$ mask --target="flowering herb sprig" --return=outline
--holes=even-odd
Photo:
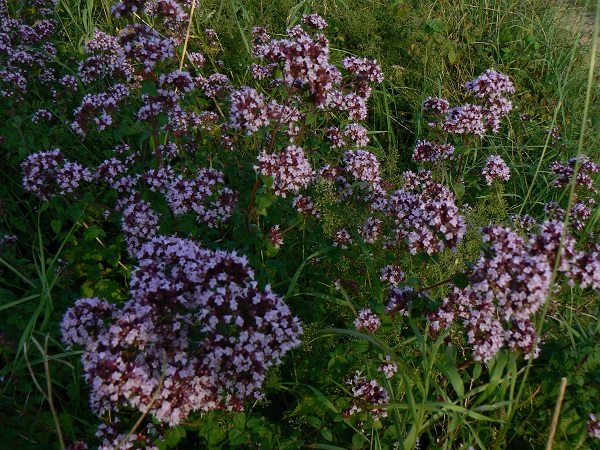
[[[268,367],[279,363],[287,351],[299,345],[302,329],[297,318],[293,317],[281,298],[274,294],[268,285],[263,291],[259,289],[246,259],[233,253],[204,250],[193,241],[172,237],[159,237],[144,244],[138,254],[139,264],[130,283],[131,299],[120,308],[98,298],[80,299],[66,313],[62,323],[63,339],[70,346],[77,344],[84,348],[82,359],[87,382],[92,386],[91,403],[94,410],[100,414],[128,407],[150,412],[157,420],[173,426],[183,422],[192,411],[207,411],[218,408],[242,410],[245,399],[262,399],[261,389]]]

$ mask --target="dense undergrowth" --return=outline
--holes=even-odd
[[[598,190],[600,120],[595,53],[598,19],[593,40],[585,39],[564,5],[532,0],[489,1],[329,0],[88,1],[0,0],[0,312],[0,429],[5,448],[165,448],[478,449],[600,448],[600,370]]]

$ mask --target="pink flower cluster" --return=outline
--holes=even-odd
[[[354,325],[359,332],[362,329],[368,330],[370,333],[374,333],[380,328],[381,324],[381,320],[377,316],[372,310],[367,308],[368,309],[363,309],[358,312],[358,317],[354,321]]]
[[[504,160],[500,156],[496,155],[491,155],[488,159],[484,168],[483,167],[482,173],[485,177],[488,185],[492,185],[493,181],[499,179],[507,182],[510,178],[510,169]]]
[[[592,161],[590,158],[585,155],[580,155],[579,160],[579,169],[575,181],[577,185],[582,186],[593,192],[596,192],[592,175],[596,174],[600,172],[600,166]],[[577,158],[570,158],[566,163],[555,161],[550,164],[550,169],[557,175],[557,179],[554,181],[554,185],[558,188],[564,187],[572,181],[577,163]]]
[[[418,140],[415,147],[412,157],[414,161],[435,163],[441,160],[447,160],[453,158],[455,148],[450,144],[441,144],[424,140]]]
[[[390,197],[387,207],[387,213],[396,221],[398,235],[407,237],[409,250],[414,254],[421,250],[429,254],[440,252],[447,248],[455,249],[462,239],[466,231],[466,224],[455,203],[455,195],[446,187],[432,181],[430,172],[424,171],[417,174],[410,172],[405,173],[406,187],[393,193]]]
[[[273,187],[275,194],[285,198],[290,191],[296,193],[302,188],[306,187],[313,179],[315,173],[306,157],[302,148],[294,145],[289,145],[284,152],[277,154],[269,154],[264,150],[258,157],[259,166],[255,166],[255,170],[259,170],[262,175],[273,177]]]
[[[85,168],[76,162],[71,162],[66,160],[60,149],[56,149],[49,151],[36,153],[29,156],[23,161],[22,165],[24,173],[23,182],[25,190],[34,194],[44,201],[48,201],[54,196],[60,193],[63,195],[73,193],[80,185],[81,181],[92,182],[95,178],[89,169]]]
[[[334,242],[333,243],[334,246],[338,246],[342,249],[346,249],[346,248],[353,243],[351,236],[346,229],[343,228],[334,233],[333,238]]]
[[[538,339],[533,322],[535,314],[547,302],[553,270],[561,247],[559,271],[578,283],[582,289],[589,286],[600,290],[600,258],[597,253],[575,251],[575,240],[567,233],[560,248],[564,225],[560,222],[550,221],[542,224],[537,232],[525,239],[509,229],[494,225],[483,228],[483,241],[490,245],[469,273],[471,283],[464,289],[455,288],[436,311],[428,316],[434,331],[448,328],[457,316],[462,318],[469,344],[473,346],[473,359],[487,362],[504,346],[514,350],[520,350],[528,357],[537,355],[539,348],[535,344]]]
[[[273,245],[275,249],[279,249],[283,243],[284,242],[283,237],[283,233],[281,232],[279,224],[273,226],[270,231],[269,234],[269,240]]]
[[[367,380],[360,371],[357,371],[354,377],[346,382],[352,389],[353,398],[350,409],[343,412],[343,416],[347,418],[366,409],[375,420],[383,417],[387,417],[387,410],[378,406],[389,403],[390,397],[386,389],[379,384],[376,380]]]
[[[52,18],[56,4],[56,0],[39,0],[33,5],[25,5],[19,8],[8,8],[5,4],[0,4],[0,98],[20,102],[24,102],[29,91],[30,85],[35,81],[40,82],[42,86],[47,86],[56,81],[56,48],[49,40],[55,33],[57,22]]]
[[[350,123],[345,126],[343,131],[336,127],[329,128],[328,133],[328,137],[332,144],[332,148],[347,148],[355,146],[358,147],[364,147],[368,145],[369,141],[366,128],[356,123]]]
[[[311,215],[317,218],[320,218],[321,212],[320,210],[315,208],[313,203],[311,197],[304,197],[303,195],[299,195],[293,199],[292,205],[298,213],[305,215]]]
[[[194,410],[204,412],[218,408],[242,410],[245,399],[262,399],[261,388],[268,368],[279,363],[286,352],[300,344],[301,325],[280,298],[272,292],[269,286],[260,291],[246,259],[233,253],[205,250],[192,241],[174,237],[158,237],[143,245],[139,255],[139,266],[134,272],[130,285],[132,298],[120,307],[96,298],[78,300],[66,313],[62,322],[63,340],[69,346],[80,345],[84,348],[82,362],[86,380],[90,384],[92,409],[100,414],[129,407],[143,412],[150,407],[150,414],[159,421],[175,426],[187,418]]]
[[[378,184],[381,180],[380,171],[380,164],[375,155],[365,150],[353,150],[345,153],[343,161],[347,172],[353,176],[356,181]]]
[[[586,425],[586,429],[588,433],[589,436],[593,438],[600,439],[600,420],[598,420],[594,414],[589,415],[590,419],[589,421]]]
[[[398,372],[399,368],[398,367],[395,363],[391,362],[391,359],[389,355],[386,355],[385,360],[377,369],[380,373],[381,371],[387,379],[391,379],[394,375],[394,374]]]
[[[447,100],[436,97],[428,97],[425,101],[424,110],[439,115],[445,116],[442,122],[438,124],[445,131],[452,134],[474,134],[482,137],[489,127],[494,134],[499,131],[500,119],[508,114],[513,108],[512,102],[505,98],[503,94],[513,94],[515,90],[513,85],[507,76],[489,69],[477,78],[466,83],[465,87],[477,97],[483,100],[483,105],[477,105],[468,103],[450,108]],[[436,126],[435,122],[429,125]]]
[[[260,60],[260,64],[254,64],[249,68],[257,80],[272,78],[276,66],[280,67],[283,78],[271,81],[271,87],[282,85],[287,88],[287,96],[305,94],[309,102],[320,108],[334,108],[348,113],[350,120],[363,120],[367,114],[366,101],[371,95],[370,83],[377,83],[383,81],[383,74],[376,61],[352,57],[345,58],[342,62],[346,71],[354,78],[347,86],[353,89],[349,92],[341,89],[342,75],[336,66],[329,61],[329,42],[323,34],[310,34],[299,25],[287,30],[288,38],[277,40],[271,38],[263,27],[256,27],[253,31],[253,41],[252,56]],[[327,27],[326,21],[315,13],[302,18],[302,23],[309,28],[321,30]]]

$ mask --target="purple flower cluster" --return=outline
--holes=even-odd
[[[298,345],[302,328],[282,300],[267,287],[263,290],[259,289],[246,259],[233,253],[204,250],[193,241],[172,237],[158,237],[142,245],[139,255],[139,266],[134,272],[130,285],[132,298],[121,307],[96,298],[79,300],[65,314],[62,324],[64,342],[71,346],[78,344],[84,348],[82,359],[86,380],[91,387],[91,405],[100,414],[129,407],[143,411],[150,407],[150,414],[158,420],[174,426],[185,420],[192,411],[203,412],[218,408],[242,410],[245,399],[262,399],[261,388],[268,368],[279,363],[287,351]]]
[[[10,249],[14,246],[13,245],[17,243],[18,239],[16,235],[12,235],[0,234],[0,255],[4,249]]]
[[[557,146],[560,140],[561,141],[562,140],[562,136],[561,136],[558,128],[556,127],[555,127],[550,130],[547,130],[547,132],[550,136],[552,138],[551,145],[553,146]]]
[[[304,16],[302,19],[302,23],[305,24],[310,27],[318,30],[322,30],[328,27],[327,23],[322,17],[317,14],[311,14]]]
[[[441,126],[444,131],[453,134],[474,134],[482,137],[486,133],[484,110],[480,105],[467,104],[451,108]]]
[[[399,370],[397,365],[391,361],[390,355],[386,355],[385,360],[378,368],[377,371],[382,372],[387,379],[391,379],[394,375]]]
[[[400,266],[396,265],[388,265],[380,270],[380,281],[384,282],[388,282],[393,285],[396,285],[402,281],[406,278],[404,272],[402,271]]]
[[[276,67],[281,68],[282,78],[271,80],[271,87],[282,85],[286,87],[287,95],[291,96],[304,94],[310,103],[320,108],[332,108],[347,112],[351,121],[363,120],[367,115],[366,102],[372,93],[369,84],[383,81],[383,74],[376,61],[351,57],[345,58],[342,62],[346,70],[353,78],[345,90],[341,89],[342,75],[336,66],[329,61],[329,42],[323,34],[310,34],[299,25],[287,30],[288,39],[272,39],[263,27],[253,28],[253,42],[252,55],[259,60],[261,64],[253,64],[250,70],[257,80],[271,79]],[[310,28],[321,30],[327,27],[326,21],[315,13],[302,18],[302,23]]]
[[[585,200],[579,199],[574,202],[571,209],[571,220],[570,224],[573,229],[579,232],[583,231],[586,225],[587,221],[592,215],[592,207],[596,204],[596,200],[592,197],[589,197]]]
[[[376,184],[381,181],[380,170],[380,165],[376,156],[369,152],[364,150],[353,150],[345,153],[343,161],[346,167],[346,171],[353,176],[356,181]]]
[[[440,115],[446,114],[450,108],[450,103],[445,99],[437,97],[427,97],[425,100],[423,105],[424,111]]]
[[[338,246],[342,249],[346,249],[349,244],[350,246],[353,242],[351,236],[346,229],[343,228],[334,233],[333,238],[334,242],[333,244],[334,246]]]
[[[32,116],[31,120],[34,124],[38,124],[42,119],[44,119],[48,121],[52,120],[52,113],[49,111],[45,109],[40,109],[36,111],[36,113]]]
[[[466,224],[455,203],[455,195],[448,188],[429,179],[431,174],[425,171],[418,174],[408,172],[404,174],[407,184],[405,188],[394,192],[390,197],[387,207],[387,212],[394,220],[398,228],[398,234],[408,238],[408,246],[411,253],[415,254],[419,251],[424,251],[429,254],[440,252],[447,248],[455,249],[462,239],[466,231]]]
[[[510,169],[504,160],[500,156],[496,155],[491,155],[487,160],[485,167],[483,168],[482,173],[485,177],[488,185],[491,185],[493,181],[499,179],[507,182],[510,178]]]
[[[488,100],[501,97],[503,93],[514,94],[515,90],[514,86],[508,77],[491,69],[488,69],[476,79],[469,81],[465,84],[466,89],[473,93],[476,97]]]
[[[381,325],[381,320],[377,316],[372,310],[367,308],[368,309],[363,309],[358,312],[358,317],[354,321],[355,328],[359,331],[362,329],[364,329],[371,333],[375,333],[379,329]]]
[[[489,127],[494,134],[499,131],[500,119],[508,114],[513,108],[512,102],[505,98],[503,94],[513,94],[515,90],[513,85],[507,76],[489,69],[475,79],[470,81],[465,84],[466,89],[471,92],[478,98],[483,100],[483,105],[472,104],[468,103],[450,108],[447,100],[436,97],[428,97],[425,101],[424,110],[437,115],[445,116],[440,125],[443,130],[452,134],[474,134],[482,137]],[[435,122],[429,125],[436,126]]]
[[[386,313],[393,316],[393,315],[398,314],[405,316],[409,316],[411,312],[414,302],[419,299],[425,300],[428,304],[431,300],[427,293],[416,291],[413,287],[409,286],[400,287],[393,285],[389,288],[388,301],[386,307]]]
[[[454,155],[454,147],[450,144],[441,144],[424,140],[418,140],[415,147],[412,157],[414,161],[435,163],[441,160],[445,160],[452,159]]]
[[[525,214],[521,216],[514,215],[510,217],[516,228],[519,229],[519,228],[526,231],[531,231],[534,227],[538,225],[538,221],[528,214]]]
[[[600,172],[600,166],[590,160],[590,158],[584,155],[580,155],[579,160],[579,169],[575,181],[577,185],[582,186],[593,192],[597,192],[593,185],[594,181],[591,175],[596,174]],[[554,160],[550,165],[550,169],[557,175],[557,179],[554,182],[555,187],[560,188],[564,187],[572,181],[577,163],[577,158],[570,158],[565,164]]]
[[[316,106],[326,106],[328,96],[341,81],[341,74],[335,66],[329,62],[329,51],[327,38],[321,34],[317,34],[314,38],[298,25],[287,31],[290,39],[273,40],[266,43],[258,42],[253,49],[253,55],[266,63],[279,63],[283,73],[282,83],[288,88],[298,92],[307,91]],[[309,22],[316,23],[314,16]]]
[[[153,18],[153,21],[162,21],[167,28],[180,28],[187,23],[189,19],[188,15],[183,9],[181,3],[175,0],[122,0],[112,6],[111,11],[116,18],[128,18],[136,14],[141,16],[142,12]],[[188,1],[183,3],[189,7]]]
[[[60,149],[57,149],[49,151],[36,153],[29,156],[22,163],[24,173],[23,182],[25,190],[34,194],[44,201],[49,201],[51,198],[59,193],[63,195],[73,193],[80,185],[81,181],[91,182],[95,179],[90,170],[77,163],[66,160]]]
[[[127,437],[127,433],[120,433],[118,425],[120,421],[116,416],[111,422],[99,424],[96,436],[101,439],[101,443],[98,447],[98,450],[126,450],[142,448],[146,450],[160,450],[153,442],[163,437],[163,433],[158,432],[157,428],[165,428],[158,425],[152,424],[148,424],[145,430],[141,430]],[[89,448],[86,443],[79,441],[68,447],[68,450],[86,450]]]
[[[98,131],[102,131],[113,124],[114,119],[113,114],[119,110],[119,103],[128,97],[130,93],[129,89],[123,85],[118,84],[111,87],[108,92],[96,94],[86,94],[83,99],[81,105],[75,109],[74,113],[75,119],[70,126],[74,131],[83,136],[87,134],[88,125],[91,121],[95,123]]]
[[[535,345],[537,338],[533,320],[535,314],[547,300],[554,267],[557,257],[563,231],[563,223],[554,221],[542,223],[538,232],[526,240],[510,229],[494,225],[483,228],[483,240],[490,246],[470,272],[470,285],[464,289],[455,288],[438,309],[428,317],[434,331],[447,328],[451,325],[456,317],[462,318],[469,344],[473,346],[473,356],[475,360],[487,362],[504,346],[514,350],[521,350],[528,357],[537,355],[539,348]],[[563,243],[558,270],[581,282],[581,287],[585,287],[600,276],[600,263],[589,264],[597,255],[574,251],[575,241],[568,233]],[[595,289],[600,287],[596,281]],[[584,273],[587,267],[589,272]]]
[[[56,81],[55,66],[56,48],[48,39],[54,35],[57,23],[52,17],[56,6],[56,0],[39,0],[36,4],[21,8],[14,8],[18,11],[14,16],[7,6],[0,5],[0,98],[8,99],[18,102],[24,102],[32,83],[36,80],[45,86]]]
[[[232,91],[230,99],[231,104],[230,111],[230,124],[233,129],[246,131],[249,136],[261,128],[269,123],[269,119],[265,105],[265,95],[258,93],[255,89],[244,86],[239,89]]]
[[[373,217],[369,217],[362,226],[359,230],[359,234],[366,244],[371,244],[378,240],[382,233],[382,221]]]
[[[315,173],[306,157],[302,148],[294,145],[289,145],[285,151],[279,154],[269,154],[264,150],[258,157],[259,166],[255,166],[255,170],[259,170],[262,175],[273,177],[273,187],[275,194],[285,198],[290,191],[296,193],[302,188],[306,187],[313,179]]]
[[[379,384],[376,380],[367,380],[360,371],[357,371],[354,377],[346,382],[352,387],[353,399],[351,403],[351,408],[343,412],[344,417],[348,418],[352,415],[367,409],[371,416],[376,420],[383,417],[387,417],[387,410],[383,408],[378,408],[377,406],[389,403],[390,397],[386,389]]]
[[[586,429],[588,433],[589,436],[593,438],[600,439],[600,420],[598,420],[594,414],[589,415],[590,419],[589,421],[586,425]]]
[[[137,257],[140,253],[141,247],[143,243],[155,237],[159,228],[159,222],[160,216],[153,211],[150,203],[142,200],[131,203],[123,212],[122,229],[127,244],[128,252],[131,256]]]
[[[299,195],[293,199],[292,205],[298,213],[305,215],[311,215],[316,218],[320,218],[321,214],[320,210],[315,208],[313,203],[311,197],[304,197],[303,195]]]
[[[187,179],[180,175],[175,178],[170,184],[166,195],[169,206],[174,215],[193,213],[199,223],[205,223],[211,228],[216,228],[218,223],[227,221],[232,214],[237,196],[231,189],[222,186],[224,179],[223,173],[214,169],[201,168],[194,179]]]
[[[367,81],[377,83],[381,83],[384,78],[383,73],[375,60],[370,60],[362,58],[352,57],[343,58],[342,64],[347,71],[354,76],[355,80],[362,81]]]
[[[88,84],[100,81],[106,78],[126,82],[130,81],[133,77],[134,68],[125,56],[124,50],[120,43],[118,38],[98,30],[96,30],[92,39],[85,44],[84,48],[88,56],[79,65],[78,74],[82,82]],[[68,85],[73,86],[73,80],[70,80]]]

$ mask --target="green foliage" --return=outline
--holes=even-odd
[[[198,225],[192,214],[170,217],[168,205],[154,191],[141,194],[163,214],[160,232],[194,238],[207,248],[237,251],[247,257],[261,286],[270,284],[304,323],[303,343],[267,374],[265,398],[247,403],[243,412],[220,410],[194,414],[180,426],[168,428],[156,444],[160,449],[295,448],[353,449],[418,448],[544,448],[562,377],[569,379],[553,448],[598,448],[584,429],[600,395],[600,312],[597,293],[560,283],[535,324],[544,336],[539,359],[524,361],[521,354],[502,349],[489,363],[474,362],[464,329],[433,330],[426,318],[449,293],[449,282],[462,289],[470,283],[469,269],[479,259],[484,246],[479,229],[490,224],[513,226],[510,215],[527,213],[542,220],[544,204],[553,200],[568,209],[580,192],[554,189],[548,170],[550,161],[565,160],[582,151],[597,160],[600,131],[597,94],[588,94],[589,112],[584,109],[589,65],[589,47],[562,23],[560,6],[539,0],[481,1],[338,0],[316,1],[206,0],[198,3],[191,27],[189,51],[202,51],[212,69],[221,62],[233,85],[256,85],[248,72],[252,26],[265,25],[273,36],[281,36],[307,13],[319,13],[330,23],[326,33],[337,65],[350,54],[379,60],[387,79],[374,89],[367,126],[371,141],[368,150],[377,155],[385,181],[396,190],[403,184],[402,172],[424,168],[410,158],[416,139],[447,139],[430,126],[421,105],[426,96],[440,95],[454,104],[475,100],[467,96],[463,83],[491,67],[509,75],[517,87],[516,110],[495,136],[454,138],[457,159],[431,168],[434,179],[452,189],[463,211],[468,230],[455,252],[426,253],[390,252],[381,241],[368,245],[357,232],[369,216],[381,220],[386,233],[393,229],[394,218],[368,210],[359,198],[365,183],[358,182],[338,193],[333,182],[321,180],[307,189],[321,215],[319,220],[298,213],[287,200],[273,194],[274,177],[256,174],[253,165],[268,139],[267,129],[238,141],[233,151],[222,150],[220,127],[172,137],[182,147],[194,147],[175,161],[176,169],[189,175],[208,165],[224,172],[227,185],[240,193],[238,207],[228,223],[212,228]],[[115,192],[86,188],[81,195],[42,202],[23,191],[21,164],[30,154],[59,147],[66,157],[96,165],[110,155],[115,143],[127,143],[155,169],[160,166],[152,151],[168,138],[166,133],[133,118],[141,103],[137,98],[122,108],[123,120],[108,133],[90,132],[84,142],[66,125],[83,94],[66,92],[56,100],[45,86],[33,85],[26,102],[6,101],[0,115],[0,236],[17,236],[17,246],[0,245],[0,311],[5,318],[0,325],[0,421],[6,448],[60,448],[81,440],[93,442],[98,420],[89,408],[89,389],[83,380],[79,349],[66,349],[61,340],[61,318],[77,298],[98,297],[120,306],[130,298],[128,283],[136,262],[128,258],[119,215],[105,216],[106,206],[115,202]],[[55,15],[63,33],[54,62],[67,73],[75,74],[83,46],[98,28],[112,32],[123,24],[111,14],[109,1],[60,1]],[[330,124],[345,120],[315,109],[305,112],[306,145],[315,166],[341,165],[343,155],[319,138]],[[374,418],[369,407],[349,416],[354,399],[350,381],[357,371],[371,379],[378,379],[391,398],[384,405],[388,417]],[[398,264],[406,274],[403,284],[416,290],[406,313],[386,313],[389,285],[380,281],[380,268]],[[511,168],[511,180],[487,186],[480,173],[488,155],[501,155]],[[354,320],[364,307],[376,312],[382,323],[377,331],[356,330]],[[186,108],[224,112],[227,101],[190,98]],[[584,245],[598,232],[598,206],[588,226],[576,235]],[[354,244],[347,249],[332,245],[332,236],[343,227],[350,232]],[[35,124],[31,120],[38,108],[52,107],[52,120]],[[157,82],[148,76],[136,94],[157,95]],[[208,26],[218,31],[218,49],[207,45],[202,33]],[[272,243],[269,232],[277,224],[286,232],[281,248]],[[378,368],[391,361],[400,369],[388,380]],[[126,410],[124,425],[132,429],[140,415]],[[554,146],[546,130],[558,127],[563,138]],[[8,2],[13,15],[27,10],[22,2]],[[289,143],[279,139],[272,149],[279,150]],[[529,113],[533,121],[518,120],[519,113]],[[110,84],[104,79],[91,89]],[[154,420],[143,416],[143,427]],[[580,137],[581,123],[588,125]]]

